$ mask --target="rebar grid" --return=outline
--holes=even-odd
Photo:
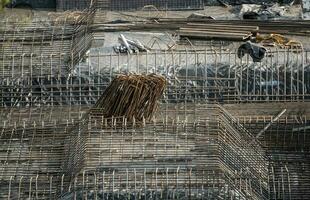
[[[202,0],[115,0],[110,2],[110,9],[113,10],[123,10],[121,11],[138,10],[142,9],[146,6],[152,6],[159,10],[185,10],[190,9],[188,10],[198,9],[202,9],[204,8],[204,4]],[[103,4],[100,0],[97,3],[97,7],[100,8],[104,8],[106,3],[104,0]]]
[[[297,153],[283,152],[269,152],[270,162],[269,176],[270,192],[270,199],[309,199],[310,195],[310,188],[309,184],[310,178],[310,158],[308,153]]]
[[[37,175],[58,175],[61,171],[61,165],[63,161],[64,142],[67,135],[67,130],[76,123],[68,122],[63,124],[51,123],[45,123],[42,121],[40,125],[34,122],[29,124],[25,122],[23,125],[9,124],[5,123],[0,129],[1,137],[0,135],[0,140],[3,145],[1,145],[1,152],[0,159],[1,163],[0,168],[0,181],[8,181],[12,177],[19,178],[23,176],[25,177]]]
[[[57,10],[83,10],[91,7],[94,6],[95,2],[99,0],[57,0]]]
[[[258,139],[262,141],[263,146],[267,148],[270,151],[278,151],[292,153],[296,152],[296,153],[300,152],[304,153],[310,151],[310,123],[309,119],[305,116],[292,116],[288,115],[290,116],[285,116],[273,123],[271,125],[260,138]],[[271,122],[274,116],[238,116],[239,122],[245,126],[249,131],[255,135],[264,128],[267,124]]]
[[[170,103],[189,102],[222,102],[226,103],[247,102],[275,102],[310,101],[310,54],[306,51],[302,53],[297,53],[287,50],[271,51],[262,63],[252,63],[249,58],[239,60],[233,52],[224,52],[224,50],[213,52],[206,49],[205,51],[187,51],[144,53],[131,55],[113,54],[90,54],[85,61],[76,67],[71,77],[53,74],[53,69],[44,75],[44,73],[37,75],[31,73],[27,76],[23,75],[23,71],[14,71],[13,77],[4,76],[1,80],[0,103],[2,107],[18,106],[51,105],[73,105],[94,104],[107,86],[116,75],[126,73],[156,73],[164,75],[168,81],[168,86],[162,101]],[[35,71],[34,65],[33,67],[30,71]]]
[[[25,122],[23,126],[5,123],[5,127],[2,128],[1,141],[10,145],[4,145],[7,150],[3,160],[4,174],[0,182],[5,183],[1,195],[20,198],[29,197],[47,199],[69,191],[68,195],[81,195],[81,186],[86,187],[84,191],[93,196],[92,190],[97,190],[99,196],[104,194],[106,198],[120,195],[125,198],[132,195],[141,198],[165,198],[176,199],[193,195],[193,198],[233,198],[247,199],[251,197],[258,199],[262,196],[266,196],[267,187],[267,170],[267,165],[264,161],[263,152],[257,151],[250,145],[242,150],[229,150],[225,147],[231,147],[235,145],[244,147],[244,144],[234,140],[239,132],[249,140],[250,135],[243,129],[232,131],[236,126],[237,122],[231,123],[224,121],[220,123],[216,122],[219,113],[214,112],[220,108],[216,106],[209,106],[202,112],[198,116],[208,113],[206,118],[196,122],[195,113],[200,113],[194,110],[185,115],[178,114],[187,112],[182,109],[174,111],[173,106],[158,114],[161,118],[150,124],[147,123],[143,126],[128,123],[126,129],[124,118],[119,118],[114,120],[101,118],[97,110],[92,110],[90,120],[86,118],[77,124],[82,127],[86,126],[92,136],[83,140],[84,135],[81,129],[77,145],[82,145],[85,141],[91,150],[98,149],[101,153],[88,151],[86,158],[88,167],[80,170],[84,172],[90,169],[105,171],[107,177],[116,175],[122,179],[109,178],[107,183],[103,182],[100,188],[105,187],[104,192],[99,192],[100,179],[97,186],[88,188],[88,180],[80,179],[82,175],[78,173],[73,176],[61,175],[64,169],[59,165],[66,155],[77,164],[81,164],[74,161],[84,157],[84,149],[79,146],[71,146],[68,142],[65,148],[72,147],[82,152],[74,157],[63,151],[66,136],[70,136],[69,141],[73,141],[69,133],[75,133],[77,123],[48,123],[43,121],[39,124],[32,122]],[[121,157],[120,150],[130,149],[130,140],[134,151],[125,153]],[[141,183],[138,177],[147,174],[143,179],[144,190],[138,189]],[[25,155],[22,160],[27,160],[25,166],[14,151],[19,152],[19,155]],[[98,154],[102,161],[106,161],[103,166],[98,166]],[[176,114],[180,116],[174,123],[170,118]],[[40,115],[34,115],[33,119],[46,119]],[[197,152],[207,152],[203,158]],[[215,130],[221,132],[222,136],[216,136]],[[159,183],[168,180],[167,184],[159,186]],[[71,166],[73,170],[82,166],[78,165]],[[14,166],[5,163],[14,160]],[[130,174],[125,183],[124,174]],[[153,158],[151,154],[155,147],[156,151]],[[219,129],[218,126],[224,126],[228,129]],[[218,141],[227,141],[226,146]],[[209,141],[205,137],[205,133],[209,134]],[[212,162],[206,164],[205,158]],[[238,162],[236,167],[230,164]],[[232,139],[225,136],[232,134]],[[227,119],[232,120],[226,112]],[[114,162],[109,161],[112,155]],[[115,185],[111,188],[111,180]],[[31,155],[37,155],[35,160]],[[122,142],[123,146],[116,146]],[[153,161],[158,163],[152,166]],[[111,146],[109,142],[116,143]],[[153,186],[157,180],[158,185]],[[120,122],[123,126],[116,125]],[[214,152],[219,155],[214,157]],[[129,144],[126,148],[125,142]],[[259,158],[263,159],[261,164]],[[118,129],[115,125],[122,128]]]
[[[92,195],[98,195],[97,198],[102,198],[104,194],[105,199],[119,198],[124,199],[134,196],[138,199],[145,199],[143,194],[146,192],[155,199],[166,199],[166,194],[171,199],[188,198],[189,193],[193,193],[192,199],[213,199],[222,198],[245,199],[235,191],[234,185],[226,185],[222,183],[219,175],[214,171],[210,172],[206,171],[195,171],[192,169],[183,170],[179,168],[175,169],[171,168],[163,169],[159,168],[153,169],[134,169],[123,169],[123,171],[116,170],[90,171],[85,171],[78,176],[72,181],[69,189],[65,189],[65,175],[57,177],[55,176],[43,176],[21,177],[19,180],[11,176],[9,181],[2,181],[2,187],[1,194],[3,198],[10,193],[12,197],[21,196],[21,200],[29,196],[29,190],[31,196],[39,196],[43,199],[51,198],[52,194],[55,199],[56,191],[62,191],[59,193],[68,198],[74,196],[87,198],[96,198]],[[270,190],[269,199],[307,199],[309,195],[308,191],[309,174],[308,170],[310,166],[306,163],[301,163],[296,165],[284,164],[280,165],[277,169],[271,165],[269,178],[270,184]],[[243,176],[239,176],[235,181],[244,181],[248,188],[251,188],[251,180]],[[142,176],[147,174],[146,178]]]
[[[77,121],[82,118],[84,114],[88,112],[89,108],[88,106],[62,106],[58,107],[56,106],[54,107],[40,107],[18,108],[0,108],[0,126],[6,126],[6,124],[15,124],[20,126],[24,124],[24,123],[29,124],[33,123],[40,124],[43,122],[46,123],[51,123],[60,124],[68,122],[66,121],[72,122]]]
[[[269,168],[269,173],[270,195],[269,199],[308,199],[310,196],[310,189],[309,185],[310,177],[310,158],[308,154],[310,145],[309,130],[309,119],[305,116],[289,115],[280,118],[280,119],[272,124],[259,139],[266,150],[270,165]],[[255,135],[267,125],[274,117],[270,116],[239,116],[237,120]]]
[[[94,54],[89,57],[90,66],[105,74],[110,77],[115,74],[132,72],[139,73],[156,73],[164,75],[168,80],[169,84],[166,95],[164,98],[167,102],[173,103],[182,101],[197,102],[206,100],[220,102],[255,102],[278,101],[303,101],[309,99],[309,73],[310,53],[302,51],[298,53],[288,50],[281,50],[277,49],[268,51],[267,56],[261,63],[253,63],[249,57],[241,60],[237,58],[237,54],[232,50],[226,52],[222,46],[217,51],[211,47],[204,50],[166,51],[162,52],[142,53],[131,55],[110,54],[106,55],[102,54]]]
[[[206,106],[203,110],[204,113],[208,113],[204,119],[192,118],[192,122],[188,121],[167,121],[168,115],[162,121],[154,118],[155,122],[143,124],[139,126],[133,122],[131,124],[124,118],[105,119],[98,115],[94,115],[94,109],[91,115],[79,124],[76,128],[72,130],[67,146],[65,155],[67,155],[66,161],[64,166],[65,174],[75,177],[75,175],[84,170],[94,170],[98,169],[115,170],[120,171],[125,168],[133,169],[158,167],[161,168],[191,168],[200,172],[203,170],[212,171],[218,171],[221,175],[221,180],[230,187],[234,187],[238,188],[238,193],[242,193],[245,198],[261,199],[267,198],[268,194],[268,175],[267,168],[268,164],[264,152],[247,131],[238,125],[238,123],[225,111],[221,108],[217,106]],[[244,192],[249,185],[245,182],[236,182],[236,176],[243,176],[247,179],[251,179],[251,193]],[[182,118],[191,117],[190,112]]]
[[[250,199],[246,198],[236,191],[236,187],[226,185],[221,182],[219,174],[215,171],[196,171],[190,168],[186,169],[177,168],[131,169],[126,168],[121,171],[115,170],[108,170],[84,171],[77,175],[70,184],[70,187],[66,189],[65,175],[59,176],[42,176],[22,177],[18,179],[13,177],[2,185],[1,196],[3,198],[25,199],[30,197],[40,199],[83,199],[174,199]],[[307,193],[308,191],[307,185],[300,184],[299,180],[309,180],[309,176],[304,176],[304,171],[310,168],[307,164],[298,166],[299,173],[290,172],[290,166],[286,165],[282,165],[277,169],[271,168],[272,171],[269,176],[270,186],[270,194],[268,199],[308,199]],[[239,176],[236,180],[248,183],[248,192],[250,192],[251,184],[251,180]]]
[[[246,197],[239,193],[236,187],[224,183],[221,179],[221,175],[214,171],[196,171],[190,168],[186,169],[176,168],[132,169],[133,168],[120,171],[115,170],[111,171],[106,170],[94,171],[84,171],[77,175],[70,184],[70,188],[66,188],[65,175],[59,176],[44,176],[40,175],[31,177],[22,177],[18,179],[13,177],[3,185],[0,193],[2,198],[24,199],[28,198],[47,199],[135,199],[216,199],[249,199],[249,195]],[[250,180],[239,175],[236,179],[248,186],[246,191],[250,192],[251,185]]]
[[[12,21],[12,19],[2,19],[0,23],[0,73],[2,77],[31,76],[49,75],[52,73],[53,75],[60,74],[68,74],[71,70],[79,61],[82,56],[87,52],[91,45],[92,39],[92,35],[89,30],[89,25],[93,22],[93,18],[95,14],[95,10],[91,9],[87,9],[77,14],[73,13],[74,14],[63,13],[63,16],[51,16],[47,19],[34,19],[29,22],[19,21]]]
[[[202,9],[204,8],[204,4],[203,0],[57,0],[57,9],[62,10],[82,10],[90,7],[92,2],[94,6],[98,9],[105,10],[127,11],[134,10],[142,10],[146,7],[151,7],[152,10],[185,10]]]
[[[133,124],[127,123],[127,129],[123,127],[125,122],[123,118],[115,118],[113,124],[111,119],[101,119],[99,110],[92,110],[90,123],[85,123],[89,133],[88,145],[93,149],[99,149],[86,156],[89,166],[94,165],[89,170],[83,169],[73,177],[61,171],[50,177],[44,170],[38,173],[37,169],[44,169],[43,161],[49,160],[44,157],[41,162],[30,162],[42,167],[34,168],[28,176],[19,174],[19,176],[7,175],[1,183],[3,198],[11,197],[29,198],[29,194],[34,198],[38,197],[43,199],[54,198],[62,193],[63,199],[75,197],[102,198],[104,194],[106,199],[124,199],[134,198],[141,199],[150,198],[165,199],[168,194],[169,199],[189,198],[190,193],[193,199],[199,199],[203,198],[212,199],[222,198],[245,199],[254,198],[254,194],[249,195],[255,186],[255,180],[248,171],[232,171],[230,149],[222,143],[228,142],[228,137],[218,137],[215,141],[210,139],[216,136],[216,130],[222,123],[211,123],[213,119],[219,119],[218,114],[214,114],[215,105],[184,104],[177,106],[173,104],[163,105],[155,120],[156,125],[147,123],[143,126],[139,124],[132,128]],[[269,167],[267,175],[268,186],[266,195],[267,199],[308,199],[309,168],[308,164],[309,158],[306,153],[301,153],[282,151],[280,145],[280,151],[270,150],[266,147],[269,161]],[[61,113],[56,114],[60,109],[65,113],[71,110],[72,114],[62,116],[79,116],[77,111],[82,109],[76,106],[68,110],[55,107],[39,109],[29,108],[17,115],[10,115],[9,121],[18,118],[22,119],[26,110],[31,110],[31,120],[24,122],[30,124],[37,119],[42,121],[36,125],[37,130],[42,131],[42,124],[46,125],[45,134],[50,135],[54,128],[49,128],[50,119],[57,119]],[[251,141],[249,134],[240,124],[247,127],[255,121],[263,121],[268,122],[272,116],[261,117],[246,117],[240,116],[235,119],[223,109],[222,113],[233,119],[231,124],[234,128],[239,127],[239,131],[247,141]],[[205,155],[219,164],[213,169],[196,166],[204,164],[202,159],[197,160],[205,149],[209,149]],[[9,130],[14,129],[15,124],[6,122],[6,138],[0,139],[8,144],[9,140],[13,144],[20,140],[27,144],[26,136],[22,139],[11,140]],[[157,157],[146,156],[153,151],[155,146],[158,150],[157,156],[162,160],[155,165],[138,165],[144,159],[153,160]],[[296,127],[307,120],[290,116],[279,119],[279,124],[296,123]],[[119,167],[122,153],[130,155],[135,162]],[[209,142],[200,149],[198,143],[205,143],[207,136],[198,137],[203,131],[209,135]],[[54,132],[63,133],[66,126],[59,124]],[[224,149],[219,148],[215,151],[211,151],[212,144],[216,146],[216,140]],[[100,167],[96,167],[96,163],[101,164],[100,159],[88,159],[101,157],[107,163]],[[214,155],[222,150],[222,159],[214,159]],[[26,128],[29,139],[35,130]],[[22,151],[26,145],[18,145],[15,151]],[[247,195],[245,196],[238,192],[240,187],[239,183]],[[170,160],[167,154],[174,151],[179,154],[172,155]],[[12,169],[18,165],[22,169],[21,161],[17,161]],[[223,169],[230,172],[228,177],[223,175]],[[195,143],[197,152],[196,157],[192,148]],[[188,153],[186,158],[181,156],[182,151]],[[68,132],[73,130],[71,125],[65,136],[69,136]],[[8,157],[16,160],[12,152]],[[226,133],[232,134],[231,129],[226,129]],[[41,134],[36,140],[39,145]],[[145,128],[151,125],[155,129]],[[14,145],[10,145],[10,150],[14,149]],[[41,155],[46,155],[46,151],[42,151]],[[105,182],[101,177],[105,173]],[[208,120],[208,127],[203,127]],[[127,141],[125,136],[132,137]],[[11,165],[3,165],[9,169]],[[196,143],[192,138],[198,138]],[[41,148],[48,143],[42,143]],[[125,142],[129,143],[134,142],[128,146]],[[250,165],[255,167],[258,163]],[[168,190],[166,177],[168,177]],[[179,131],[179,137],[175,136]],[[102,152],[98,151],[102,146]],[[156,179],[158,184],[155,188]],[[113,159],[109,160],[111,154]],[[76,125],[76,121],[71,123]],[[250,151],[254,151],[252,146]],[[158,132],[155,136],[154,131]],[[126,152],[127,148],[131,149]]]

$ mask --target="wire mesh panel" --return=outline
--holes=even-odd
[[[21,20],[16,21],[11,19],[2,19],[0,23],[0,77],[38,76],[47,75],[67,74],[70,73],[72,68],[83,56],[90,47],[92,39],[92,34],[89,32],[88,27],[92,22],[95,11],[93,10],[87,10],[77,13],[55,13],[47,18],[33,19],[31,21],[27,22]]]
[[[310,188],[309,184],[310,176],[310,158],[308,153],[290,153],[281,151],[283,152],[276,152],[270,153],[270,157],[272,157],[271,163],[270,174],[269,179],[270,177],[270,199],[309,199],[310,195]]]
[[[201,0],[112,0],[110,4],[110,9],[113,10],[134,10],[141,9],[145,6],[150,6],[150,5],[154,6],[158,9],[163,10],[175,10],[196,9],[202,9],[204,5],[203,1]],[[97,7],[100,7],[99,8],[105,4],[100,4],[100,1],[97,2]]]
[[[96,1],[94,0],[57,0],[57,9],[60,10],[83,10],[91,7],[93,1],[94,2]]]
[[[186,198],[199,199],[203,198],[210,199],[307,199],[309,195],[309,162],[307,136],[307,119],[292,117],[284,118],[273,124],[260,140],[266,150],[266,157],[260,145],[254,141],[250,133],[241,124],[254,132],[259,130],[269,122],[270,116],[263,118],[232,117],[226,110],[218,107],[193,104],[163,105],[152,123],[129,123],[123,118],[105,119],[100,116],[100,110],[92,110],[92,119],[86,118],[77,126],[80,111],[87,110],[79,107],[57,107],[29,108],[16,112],[10,109],[2,109],[1,116],[4,121],[1,127],[1,187],[0,194],[1,198],[18,198],[59,199],[85,198],[128,199],[175,199]],[[68,166],[68,158],[72,164]]]
[[[45,175],[39,174],[32,176],[23,176],[18,178],[13,176],[12,175],[8,181],[1,181],[1,185],[0,198],[3,199],[57,199],[57,190],[61,188],[61,176],[60,178],[56,176],[50,175]]]
[[[13,77],[5,77],[1,79],[0,98],[0,103],[3,107],[16,106],[55,105],[73,105],[94,104],[114,77],[120,74],[133,73],[156,73],[165,76],[168,81],[168,85],[162,100],[167,103],[188,102],[218,102],[225,103],[248,102],[275,102],[310,101],[310,56],[309,52],[298,53],[287,51],[280,51],[270,52],[268,57],[260,63],[254,63],[247,59],[239,60],[233,52],[215,52],[208,50],[196,51],[185,51],[142,53],[130,55],[116,54],[91,54],[87,57],[86,62],[78,65],[70,77],[62,75],[54,75],[53,68],[48,67],[44,69],[48,75],[40,75],[26,76],[20,71],[15,72],[12,64],[9,71],[14,73]],[[33,66],[30,71],[42,70]],[[38,60],[42,59],[39,55]]]
[[[308,199],[310,196],[310,189],[309,185],[310,175],[309,165],[310,161],[309,153],[310,149],[310,139],[309,135],[310,131],[309,126],[310,122],[306,117],[294,115],[296,116],[289,115],[281,118],[277,121],[271,124],[271,125],[259,139],[265,148],[270,162],[269,174],[270,192],[270,199]],[[272,116],[247,116],[241,117],[240,115],[239,120],[243,125],[255,135],[265,127],[273,120]]]
[[[111,8],[111,3],[114,1],[108,0],[96,0],[96,4],[95,2],[96,8],[103,10],[110,10]]]
[[[215,171],[195,171],[194,169],[170,168],[145,168],[131,169],[126,168],[120,171],[118,170],[97,170],[83,171],[76,176],[71,183],[64,182],[67,178],[64,174],[60,176],[45,176],[41,175],[17,178],[11,177],[9,181],[2,182],[0,194],[1,198],[10,199],[32,199],[75,199],[122,199],[198,199],[251,199],[250,195],[244,198],[233,185],[226,185],[221,182],[221,176]],[[267,199],[308,199],[307,193],[309,188],[300,186],[298,180],[302,179],[309,180],[309,176],[304,176],[304,171],[310,168],[308,164],[298,166],[301,174],[297,175],[290,171],[290,167],[286,165],[282,165],[279,169],[270,174],[270,190],[271,194]],[[236,182],[244,181],[243,177],[237,177]],[[251,187],[251,180],[247,178],[248,187]],[[67,183],[71,186],[68,188],[64,187]],[[294,187],[298,189],[294,191]]]
[[[63,161],[63,156],[64,140],[66,137],[66,132],[68,127],[72,126],[72,124],[68,123],[62,125],[56,123],[46,124],[42,121],[40,125],[34,122],[30,124],[23,123],[23,125],[9,124],[4,124],[0,130],[1,134],[0,141],[1,139],[0,171],[0,181],[9,181],[11,176],[12,177],[18,178],[43,174],[44,175],[58,175],[61,171],[61,165]]]
[[[68,129],[74,125],[88,108],[74,107],[39,107],[35,108],[15,109],[5,109],[1,108],[0,115],[0,142],[1,146],[0,157],[0,198],[11,199],[57,199],[57,191],[61,189],[61,177],[59,177],[62,172],[62,166],[64,155],[65,139],[68,135]]]
[[[270,125],[263,135],[259,137],[265,147],[272,151],[279,151],[279,150],[287,152],[310,152],[310,127],[309,129],[310,122],[308,118],[304,116],[299,116],[288,116],[281,118],[275,122]],[[241,123],[249,130],[254,134],[258,134],[262,130],[273,120],[274,116],[251,116],[245,117],[240,116],[239,118]]]
[[[111,0],[57,0],[57,9],[60,10],[81,10],[93,7],[103,10],[109,10],[111,2],[115,2]]]
[[[137,169],[125,169],[122,171],[113,170],[89,171],[84,171],[78,174],[70,184],[70,189],[66,188],[65,175],[59,176],[44,176],[40,175],[36,176],[17,179],[13,177],[3,185],[1,192],[1,198],[12,199],[32,199],[87,199],[105,199],[103,200],[115,199],[192,199],[249,199],[236,192],[236,188],[229,185],[224,185],[216,171],[195,171],[194,169],[168,168],[141,168]],[[237,180],[243,182],[242,177]],[[200,175],[202,172],[203,176]]]
[[[40,124],[43,122],[46,123],[59,123],[61,124],[69,122],[72,123],[75,121],[77,121],[83,117],[85,113],[87,113],[89,109],[89,106],[56,106],[52,107],[40,107],[18,108],[0,108],[0,120],[1,124],[0,125],[5,126],[5,124],[10,124],[23,125],[24,123],[29,124],[35,123]]]
[[[195,102],[205,99],[212,101],[224,102],[245,101],[292,101],[309,99],[309,59],[307,53],[298,54],[288,51],[273,51],[262,63],[256,63],[250,62],[249,58],[242,60],[237,59],[234,52],[185,51],[183,52],[174,52],[154,53],[122,56],[114,55],[101,56],[100,60],[93,59],[93,63],[99,63],[102,72],[113,74],[130,72],[143,73],[156,73],[163,74],[168,79],[169,83],[166,99],[173,101],[183,100]]]

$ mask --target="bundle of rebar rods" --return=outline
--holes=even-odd
[[[181,38],[185,37],[190,38],[197,39],[195,38],[204,39],[214,39],[233,40],[243,40],[250,37],[252,32],[258,31],[259,28],[256,26],[251,26],[229,25],[212,24],[204,25],[206,24],[192,23],[188,23],[187,25],[180,27],[180,29],[178,32]]]
[[[166,81],[164,77],[159,75],[152,74],[148,75],[121,75],[115,78],[111,83],[97,102],[94,107],[98,109],[99,107],[104,117],[115,117],[122,116],[126,117],[130,121],[134,119],[138,121],[147,120],[151,119],[156,110],[158,106],[157,102],[160,98],[163,93],[164,89],[166,85]]]
[[[117,24],[113,23],[104,24],[104,27],[100,26],[103,24],[98,23],[93,25],[93,31],[106,31],[104,32],[113,31],[128,31],[132,30],[155,31],[168,30],[172,31],[176,31],[187,26],[191,24],[199,24],[201,29],[207,29],[210,27],[218,26],[217,32],[220,32],[228,27],[241,28],[240,30],[246,28],[251,31],[253,27],[258,27],[259,31],[257,32],[267,34],[272,33],[276,33],[286,35],[290,35],[309,36],[309,29],[310,25],[309,21],[303,20],[297,20],[267,21],[261,21],[253,20],[249,21],[243,20],[220,20],[200,19],[178,18],[161,18],[157,19],[149,18],[139,21],[135,21],[135,23],[121,23]],[[145,20],[149,20],[146,23]]]

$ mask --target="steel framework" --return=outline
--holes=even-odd
[[[40,76],[54,74],[52,76],[62,74],[60,75],[71,73],[72,68],[76,65],[89,49],[92,41],[92,34],[89,30],[89,26],[92,22],[95,14],[95,9],[88,9],[83,11],[74,13],[55,13],[45,19],[33,19],[28,22],[17,20],[11,18],[1,19],[0,24],[0,72],[2,77],[31,76]]]
[[[55,75],[53,67],[38,67],[32,63],[29,69],[29,74],[25,75],[25,71],[15,69],[17,64],[10,64],[7,75],[2,69],[2,75],[0,93],[0,103],[2,107],[19,106],[46,105],[73,105],[94,104],[112,79],[119,74],[126,73],[156,73],[164,75],[168,81],[168,87],[163,98],[164,102],[172,103],[183,102],[221,102],[225,103],[248,102],[277,102],[310,101],[310,55],[307,51],[298,53],[287,50],[281,50],[269,52],[269,56],[260,63],[252,63],[248,57],[240,61],[233,52],[207,50],[183,51],[144,53],[130,55],[114,54],[93,54],[87,55],[86,62],[78,64],[70,77],[61,74]],[[50,57],[44,61],[52,63],[58,60]],[[41,56],[33,56],[30,60],[43,60]],[[16,63],[14,59],[10,62]]]
[[[247,130],[241,127],[233,117],[217,105],[201,107],[201,112],[193,110],[191,113],[183,114],[186,110],[167,110],[151,123],[140,124],[130,123],[126,124],[126,118],[103,119],[100,115],[100,110],[94,110],[78,122],[56,123],[42,122],[38,124],[31,122],[26,122],[21,126],[14,124],[6,124],[2,127],[1,142],[8,144],[3,146],[4,153],[1,157],[1,183],[10,183],[7,185],[3,184],[2,188],[9,188],[1,190],[1,196],[37,196],[48,198],[52,196],[84,195],[79,180],[86,184],[85,174],[88,174],[87,182],[97,182],[96,189],[100,195],[111,196],[119,195],[125,198],[131,195],[138,195],[140,199],[156,198],[162,196],[174,199],[193,195],[193,198],[214,198],[267,199],[269,190],[268,181],[268,162],[258,142],[249,142],[253,139]],[[178,120],[174,121],[169,120],[174,115],[179,115]],[[97,180],[103,174],[109,181]],[[90,190],[86,189],[87,195],[93,195]]]
[[[264,199],[297,199],[309,197],[309,156],[308,119],[288,115],[274,123],[257,142],[247,130],[256,133],[269,123],[271,116],[231,116],[227,110],[217,105],[203,105],[182,103],[177,106],[173,104],[163,104],[152,123],[135,124],[127,122],[125,118],[106,119],[101,117],[100,110],[86,107],[51,107],[16,109],[2,109],[1,141],[2,145],[1,162],[1,197],[6,198],[54,198],[92,198],[117,199],[173,199],[188,198],[199,199],[203,198]]]
[[[308,155],[310,151],[310,139],[309,135],[310,131],[309,127],[310,123],[309,119],[305,116],[293,116],[289,115],[281,118],[270,126],[262,136],[260,139],[265,147],[270,162],[272,167],[269,170],[272,185],[271,186],[271,199],[306,199],[310,197],[309,187],[310,173],[309,168],[310,158]],[[242,124],[255,135],[256,134],[270,123],[272,116],[246,116],[242,117],[240,116],[238,121]]]

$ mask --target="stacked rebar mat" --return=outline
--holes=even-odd
[[[261,199],[268,199],[268,162],[259,144],[255,142],[249,133],[244,129],[222,108],[215,105],[199,109],[198,114],[206,116],[198,119],[193,112],[184,114],[184,110],[174,111],[163,111],[167,114],[160,118],[154,118],[152,123],[146,122],[142,127],[128,121],[125,117],[113,118],[107,118],[91,115],[76,127],[72,131],[66,145],[66,160],[63,168],[67,178],[65,188],[71,188],[69,183],[73,184],[75,179],[80,181],[82,172],[95,171],[103,172],[109,176],[113,176],[113,189],[104,190],[105,196],[118,194],[122,196],[135,195],[138,189],[136,185],[141,176],[143,183],[142,198],[153,199],[161,193],[168,195],[171,199],[173,194],[178,193],[180,198],[186,198],[185,194],[192,193],[194,199],[206,198]],[[165,181],[164,185],[160,186],[159,181]],[[174,188],[179,188],[180,191],[176,192]],[[160,179],[162,173],[164,177]]]
[[[70,73],[72,69],[85,54],[90,47],[92,39],[92,35],[89,31],[89,26],[92,22],[96,10],[88,9],[84,11],[71,13],[67,12],[63,13],[52,13],[48,16],[41,16],[40,20],[31,18],[27,19],[12,20],[12,18],[2,19],[0,23],[0,75],[2,78],[9,77],[26,77],[28,76],[35,77],[47,75],[51,76]]]
[[[130,121],[135,120],[140,121],[146,120],[150,120],[153,116],[158,107],[158,101],[161,97],[164,91],[166,85],[166,81],[164,77],[159,75],[154,74],[146,75],[138,75],[134,74],[132,75],[121,75],[115,78],[107,88],[94,106],[94,110],[100,110],[98,114],[106,118],[115,117],[125,117]]]

